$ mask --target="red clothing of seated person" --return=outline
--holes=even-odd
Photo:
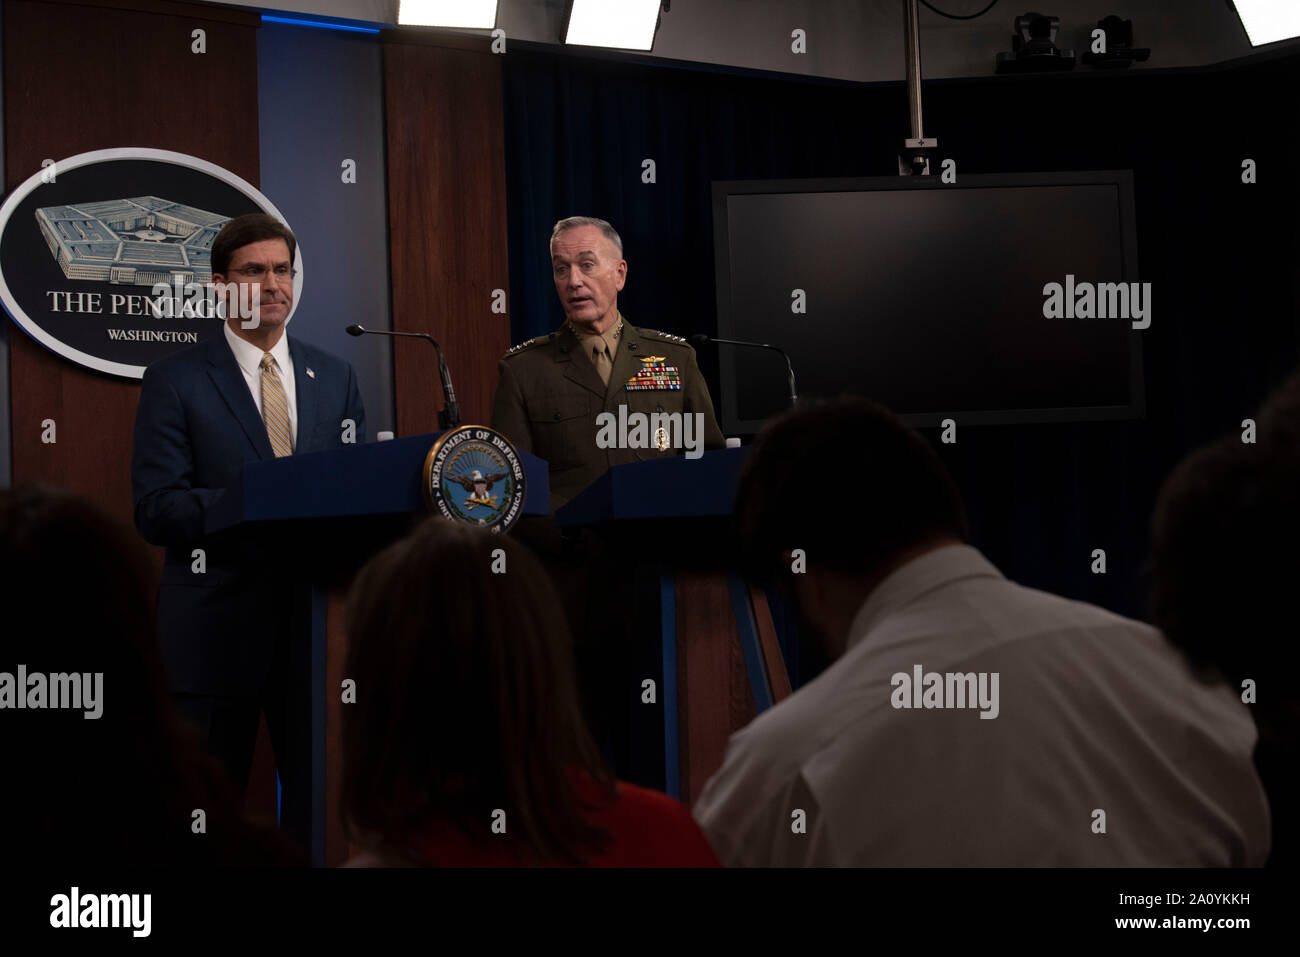
[[[720,867],[719,861],[687,808],[667,795],[620,781],[616,782],[616,797],[608,802],[588,773],[576,772],[573,777],[578,797],[586,804],[596,805],[586,819],[610,835],[605,849],[588,860],[589,867]],[[517,846],[499,834],[487,833],[476,839],[451,822],[439,822],[416,846],[419,855],[433,867],[510,867],[523,865]],[[559,862],[542,862],[541,866],[564,866]]]

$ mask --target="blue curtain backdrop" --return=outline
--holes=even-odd
[[[1161,480],[1186,451],[1239,424],[1300,360],[1300,237],[1294,212],[1300,205],[1300,189],[1292,172],[1300,161],[1300,132],[1286,115],[1290,101],[1269,93],[1297,88],[1300,60],[1295,55],[1234,67],[1124,75],[1084,75],[929,82],[925,87],[926,130],[963,173],[1101,169],[1134,170],[1140,280],[1153,282],[1154,323],[1143,335],[1147,414],[1142,421],[959,428],[957,445],[935,445],[956,477],[967,505],[974,541],[1010,578],[1142,618],[1149,517]],[[514,48],[504,62],[512,329],[515,342],[555,329],[563,317],[551,283],[547,243],[554,220],[573,213],[607,217],[623,234],[630,275],[619,304],[631,322],[681,335],[716,331],[711,180],[896,174],[896,153],[908,131],[903,84],[864,85],[650,64],[619,56],[592,57]],[[1240,180],[1243,158],[1259,163],[1259,183],[1246,187]],[[701,362],[717,397],[716,356],[704,349]],[[1107,574],[1089,570],[1095,547],[1107,552]],[[656,161],[657,183],[641,183],[642,160]]]
[[[504,84],[513,332],[516,342],[555,329],[563,317],[550,278],[548,240],[555,221],[567,215],[594,215],[610,220],[623,237],[630,275],[619,306],[631,322],[681,335],[715,331],[711,182],[716,179],[872,175],[890,171],[878,161],[892,150],[890,128],[907,119],[901,102],[894,115],[848,121],[850,112],[862,109],[860,89],[842,84],[755,79],[695,69],[652,66],[551,54],[511,53],[506,59]],[[655,161],[656,183],[642,183],[643,160]]]

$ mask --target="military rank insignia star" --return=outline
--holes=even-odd
[[[678,390],[682,388],[679,369],[674,366],[665,365],[665,357],[659,356],[638,357],[644,366],[625,383],[625,391],[658,390]]]
[[[308,377],[314,379],[316,376],[315,371],[308,366],[305,370]]]

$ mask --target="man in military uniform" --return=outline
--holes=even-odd
[[[619,235],[607,221],[586,217],[572,217],[557,222],[551,240],[553,279],[567,318],[560,330],[513,347],[500,361],[491,425],[518,446],[548,461],[550,467],[551,509],[555,511],[614,464],[678,454],[682,448],[656,449],[652,431],[648,448],[599,448],[597,441],[602,411],[618,416],[621,404],[629,414],[680,413],[685,435],[685,418],[699,412],[703,417],[703,449],[724,448],[706,383],[698,368],[693,348],[679,337],[630,325],[620,314],[616,301],[628,275]],[[637,374],[650,369],[662,374],[651,376]],[[667,430],[675,441],[680,433]]]
[[[681,447],[657,448],[651,427],[648,448],[599,447],[600,413],[618,415],[621,404],[629,414],[679,413],[683,429],[674,436],[713,449],[725,447],[709,393],[691,346],[678,337],[632,326],[620,315],[616,299],[628,275],[620,237],[608,221],[572,216],[556,224],[550,242],[554,282],[567,318],[560,330],[515,346],[502,358],[490,425],[517,445],[549,462],[551,510],[559,508],[613,465],[681,453]],[[625,544],[589,529],[562,535],[549,517],[521,519],[512,533],[538,553],[555,582],[575,636],[575,661],[588,722],[619,777],[655,787],[654,775],[646,768],[662,767],[662,748],[652,749],[648,709],[628,713],[627,687],[636,687],[658,659],[643,633],[649,618],[638,613],[637,584],[629,569]],[[695,431],[695,414],[702,416],[703,428]],[[686,417],[691,416],[692,433],[685,434]],[[657,611],[657,586],[650,606]]]

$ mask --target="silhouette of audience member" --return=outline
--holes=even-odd
[[[1016,585],[967,543],[963,505],[947,471],[927,441],[874,402],[854,398],[791,411],[760,433],[740,480],[736,504],[740,549],[758,581],[782,580],[834,661],[824,673],[732,736],[723,766],[707,784],[693,811],[727,865],[1121,866],[1256,865],[1268,854],[1268,819],[1264,795],[1250,760],[1256,731],[1232,688],[1200,684],[1183,657],[1153,628],[1099,608]],[[804,505],[809,472],[843,476],[836,511]]]
[[[0,792],[0,819],[5,822],[5,859],[44,868],[63,867],[72,875],[85,866],[175,867],[300,865],[307,863],[274,833],[241,821],[218,766],[201,753],[197,741],[175,715],[163,673],[153,613],[157,574],[144,543],[132,531],[86,500],[43,486],[0,490],[0,579],[6,623],[0,631],[0,750],[11,772]]]
[[[685,807],[667,796],[617,781],[603,765],[582,718],[576,691],[570,632],[553,586],[535,557],[510,537],[432,517],[369,562],[353,586],[347,614],[349,648],[346,674],[356,682],[357,700],[344,714],[344,806],[350,837],[363,851],[350,865],[514,866],[518,865],[715,866],[719,863]]]
[[[1300,663],[1300,614],[1294,600],[1300,577],[1300,374],[1294,374],[1267,400],[1257,416],[1255,443],[1244,443],[1240,433],[1232,433],[1188,455],[1172,472],[1160,492],[1152,523],[1152,619],[1209,680],[1224,680],[1249,703],[1261,735],[1254,759],[1267,792],[1272,815],[1273,845],[1269,866],[1288,866],[1296,862],[1296,809],[1300,796],[1295,776],[1300,765],[1300,696],[1293,678]]]

